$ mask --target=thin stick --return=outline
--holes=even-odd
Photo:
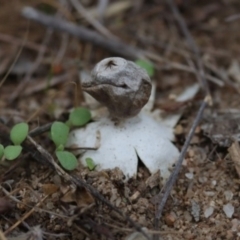
[[[147,239],[151,240],[151,238],[142,230],[141,226],[136,223],[129,217],[117,208],[115,207],[107,200],[96,190],[78,177],[79,176],[74,175],[70,175],[61,168],[54,160],[50,153],[38,144],[29,136],[27,138],[31,143],[37,150],[46,161],[53,167],[55,171],[67,181],[68,181],[74,184],[79,187],[83,187],[89,191],[92,195],[106,205],[119,214],[128,222],[138,231],[142,233]],[[34,154],[34,158],[38,155]]]
[[[172,11],[174,15],[174,16],[178,23],[183,33],[184,34],[189,47],[192,51],[195,56],[199,72],[197,71],[195,72],[197,78],[201,84],[204,91],[205,91],[206,95],[210,95],[210,92],[207,81],[206,82],[204,67],[200,57],[200,51],[188,29],[183,17],[181,15],[173,0],[166,0]]]
[[[0,188],[7,197],[8,197],[13,201],[17,203],[20,203],[25,206],[32,209],[34,207],[36,211],[37,210],[43,212],[51,214],[49,215],[54,215],[64,219],[68,219],[70,217],[57,213],[41,208],[35,206],[32,206],[23,202],[23,201],[18,200],[16,197],[12,196],[13,192],[8,192],[5,188],[0,185]]]
[[[4,232],[5,236],[6,235],[12,231],[14,229],[22,222],[26,219],[35,211],[35,207],[33,207],[30,211],[25,214],[13,225]],[[48,195],[46,196],[45,197],[41,199],[42,200],[35,205],[37,207],[38,207],[45,201],[48,196]]]
[[[195,119],[188,135],[185,142],[173,172],[165,185],[163,189],[163,195],[157,209],[155,222],[156,228],[158,225],[160,217],[161,218],[164,206],[176,181],[181,168],[182,163],[184,159],[186,152],[197,127],[202,117],[205,108],[213,102],[210,95],[210,91],[208,86],[208,82],[206,81],[205,74],[202,62],[200,58],[200,54],[199,50],[192,37],[188,29],[184,20],[180,14],[177,8],[172,0],[167,0],[167,4],[168,3],[186,38],[188,42],[189,46],[195,55],[198,67],[200,72],[196,71],[195,73],[197,78],[200,82],[205,92],[206,96],[200,107],[197,115]]]
[[[4,83],[12,70],[20,56],[20,55],[22,52],[24,46],[27,40],[28,35],[29,31],[29,24],[28,22],[27,28],[23,41],[19,50],[13,62],[7,72],[3,78],[0,83],[0,89],[1,87]]]
[[[196,73],[196,70],[185,65],[176,62],[172,62],[166,59],[161,57],[157,54],[147,51],[143,51],[137,48],[130,46],[119,40],[107,39],[102,36],[96,32],[83,27],[75,25],[75,24],[56,17],[49,16],[34,9],[30,7],[25,7],[22,11],[22,15],[26,18],[37,22],[45,26],[50,27],[55,30],[65,32],[80,39],[81,40],[103,48],[120,56],[130,59],[135,60],[141,58],[148,58],[161,63],[166,63],[170,68],[197,74]],[[220,86],[223,86],[223,82],[215,77],[206,74],[206,78],[211,81]],[[158,64],[156,64],[156,67],[159,68]]]
[[[70,1],[74,7],[78,12],[81,15],[98,31],[104,36],[110,39],[117,39],[114,35],[109,32],[100,22],[94,19],[82,5],[80,2],[81,1],[74,0],[70,0]]]
[[[28,19],[33,20],[51,28],[60,31],[66,32],[72,35],[77,37],[83,41],[87,42],[91,42],[91,43],[109,50],[116,53],[120,55],[131,59],[135,59],[143,57],[143,53],[139,50],[129,46],[119,40],[107,39],[96,32],[74,24],[66,21],[58,17],[52,17],[38,11],[33,8],[29,7],[25,7],[22,11],[22,15]]]
[[[177,179],[179,171],[180,171],[182,163],[184,159],[185,155],[190,143],[192,138],[199,123],[202,118],[203,113],[204,109],[208,106],[209,102],[212,99],[208,96],[207,96],[202,103],[200,107],[197,115],[195,119],[188,135],[185,142],[177,162],[173,172],[165,185],[163,190],[164,192],[163,196],[157,210],[156,216],[157,222],[158,222],[162,215],[163,209],[167,200],[169,196],[173,186]]]
[[[29,136],[34,137],[35,137],[44,133],[50,131],[52,125],[52,121],[51,123],[48,123],[42,126],[40,126],[34,129],[29,132]]]
[[[0,240],[7,240],[7,239],[4,235],[2,231],[0,229]]]
[[[75,77],[77,74],[77,72],[75,70],[74,72],[68,71],[70,72],[57,76],[56,76],[50,79],[50,81],[39,81],[43,79],[35,79],[35,82],[39,82],[38,84],[34,83],[35,84],[29,84],[24,91],[23,90],[22,96],[28,96],[34,93],[41,92],[39,91],[45,90],[52,87],[67,81],[67,79],[71,79]]]
[[[6,43],[15,45],[20,46],[22,46],[23,42],[23,40],[19,38],[5,34],[4,33],[0,33],[0,41],[6,42]],[[35,51],[41,51],[41,46],[35,43],[29,41],[25,41],[24,47]],[[48,50],[50,50],[49,48]]]
[[[47,49],[47,45],[52,35],[53,31],[54,30],[48,29],[41,45],[41,51],[38,52],[38,55],[35,61],[27,74],[23,80],[17,87],[10,96],[10,101],[14,101],[21,93],[24,88],[29,82],[34,72],[39,66],[42,60],[46,50]]]

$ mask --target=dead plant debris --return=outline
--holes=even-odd
[[[0,144],[9,145],[9,130],[15,123],[28,121],[32,134],[23,145],[23,154],[15,161],[0,160],[0,238],[4,240],[27,240],[57,239],[72,240],[113,239],[138,240],[143,239],[180,240],[204,239],[208,240],[223,239],[240,239],[240,211],[239,194],[240,172],[239,126],[240,116],[239,102],[240,84],[239,12],[240,4],[238,0],[226,1],[208,0],[200,1],[139,1],[139,4],[124,0],[108,1],[82,1],[80,10],[75,1],[10,0],[1,2],[0,15],[0,79],[7,78],[0,88]],[[129,58],[127,60],[147,59],[153,63],[156,71],[154,77],[157,91],[154,106],[164,114],[182,114],[175,128],[175,145],[181,150],[206,92],[211,95],[212,105],[205,110],[201,122],[196,129],[189,145],[176,181],[164,206],[161,220],[156,224],[156,212],[164,194],[164,185],[160,170],[152,176],[140,161],[136,176],[126,181],[124,175],[118,168],[96,172],[80,165],[74,172],[65,173],[54,158],[54,147],[47,132],[51,123],[56,120],[65,121],[70,111],[76,104],[86,105],[80,88],[79,77],[90,71],[96,63],[104,58],[113,56]],[[190,100],[178,104],[174,96],[198,82],[204,87],[205,91],[200,91]],[[41,14],[42,19],[30,17],[31,11]],[[180,12],[180,19],[176,12],[172,12],[176,8]],[[84,17],[78,13],[85,9]],[[48,27],[53,27],[50,34]],[[183,29],[189,32],[189,37]]]

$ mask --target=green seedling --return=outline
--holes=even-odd
[[[54,143],[55,143],[57,149],[59,147],[57,146],[63,145],[63,147],[66,143],[68,138],[69,131],[69,127],[64,123],[60,122],[54,122],[51,127],[51,138]]]
[[[27,123],[19,123],[17,124],[11,129],[10,136],[11,141],[15,144],[13,145],[20,145],[26,138],[28,134],[29,128],[29,127]]]
[[[77,108],[76,108],[70,113],[69,118],[66,122],[67,123],[58,122],[54,122],[51,127],[51,131],[50,133],[52,141],[55,143],[56,149],[56,155],[60,163],[64,169],[69,170],[73,170],[77,167],[78,163],[78,162],[75,156],[70,152],[64,150],[64,147],[66,143],[68,138],[69,132],[71,126],[82,126],[89,122],[91,118],[91,115],[88,109],[81,107]]]
[[[148,61],[139,59],[139,61],[138,59],[135,63],[139,66],[146,70],[150,78],[151,77],[154,75],[154,67],[152,63]]]
[[[14,126],[13,127],[10,132],[10,138],[14,145],[10,145],[4,148],[3,145],[0,144],[0,160],[3,156],[8,160],[13,160],[17,158],[21,154],[22,150],[22,145],[21,147],[22,142],[26,139],[27,135],[28,135],[29,127],[27,123],[19,123]]]
[[[91,114],[89,110],[85,108],[81,107],[77,108],[76,108],[70,113],[69,120],[70,124],[77,127],[80,127],[88,123],[91,119]]]
[[[76,160],[75,154],[74,156],[71,152],[65,151],[56,151],[56,155],[59,161],[63,168],[70,171],[75,169],[77,167],[78,163],[77,158]]]
[[[64,145],[60,144],[56,149],[56,151],[63,151],[64,149]]]
[[[91,118],[90,112],[85,108],[80,107],[73,110],[70,115],[69,119],[66,123],[60,122],[54,122],[51,127],[50,136],[56,147],[56,155],[59,161],[63,168],[67,170],[74,170],[77,166],[78,162],[75,156],[70,152],[64,150],[64,147],[67,141],[70,129],[70,126],[82,126],[89,122]],[[0,160],[4,156],[8,160],[13,160],[17,158],[21,154],[22,150],[22,146],[21,145],[28,135],[29,127],[27,123],[19,123],[12,128],[10,132],[10,138],[14,145],[10,145],[4,148],[4,146],[0,143]],[[93,162],[88,164],[89,168],[93,168],[94,165]]]
[[[2,144],[0,144],[0,161],[3,156],[4,154],[4,148]]]
[[[96,166],[94,162],[91,158],[86,158],[85,160],[90,171],[94,170]]]
[[[22,150],[22,146],[18,145],[17,146],[10,145],[8,146],[4,149],[4,155],[7,160],[13,160],[15,159],[21,154]]]

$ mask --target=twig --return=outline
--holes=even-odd
[[[109,32],[101,23],[94,19],[82,5],[79,1],[75,0],[70,0],[70,1],[74,7],[78,12],[79,13],[98,31],[104,36],[110,39],[117,39],[114,35]]]
[[[230,16],[226,18],[225,17],[225,22],[230,22],[235,21],[239,19],[240,19],[240,14],[235,14]]]
[[[49,16],[38,11],[33,8],[29,7],[25,7],[22,11],[22,15],[27,18],[34,21],[41,23],[42,25],[50,27],[55,30],[60,31],[66,32],[78,38],[83,41],[92,43],[94,45],[99,46],[109,51],[129,59],[135,60],[141,58],[148,58],[155,61],[162,63],[166,63],[168,66],[168,68],[175,69],[192,73],[196,73],[195,69],[191,68],[187,66],[176,62],[172,62],[168,60],[163,58],[158,55],[148,51],[143,51],[137,48],[128,45],[118,40],[107,39],[98,34],[98,33],[80,26],[78,26],[72,23],[56,17]],[[223,86],[223,82],[220,80],[209,75],[205,75],[208,80],[213,82],[219,86]],[[159,69],[159,64],[156,64],[156,68]]]
[[[172,234],[174,233],[176,236],[181,234],[177,231],[175,230],[171,230],[173,229],[166,231],[168,230],[163,231],[162,229],[162,231],[149,229],[145,229],[146,232],[150,234],[166,235],[171,233]],[[125,233],[128,232],[132,232],[135,230],[131,228],[122,227],[115,225],[105,222],[104,224],[107,226],[117,229]]]
[[[50,131],[52,124],[53,123],[48,123],[42,126],[40,126],[34,129],[29,132],[29,136],[34,137],[42,134],[46,132]]]
[[[13,36],[8,35],[3,33],[0,33],[0,41],[3,41],[9,44],[10,43],[14,45],[21,46],[23,41],[22,39],[17,38]],[[41,51],[41,47],[40,45],[29,41],[25,41],[24,47],[35,51]],[[49,48],[48,50],[50,50]]]
[[[210,100],[212,99],[208,96],[207,96],[202,103],[200,107],[197,115],[190,130],[183,147],[175,167],[174,170],[171,175],[164,187],[163,191],[164,193],[160,203],[157,210],[156,214],[157,224],[160,218],[161,218],[163,209],[170,193],[175,182],[176,182],[178,174],[181,168],[182,163],[184,159],[185,155],[190,143],[192,138],[199,123],[202,118],[203,113],[204,109],[208,106]]]
[[[172,11],[174,15],[174,16],[178,23],[183,33],[184,34],[189,47],[192,51],[195,56],[199,72],[197,70],[195,73],[197,78],[201,84],[203,89],[204,90],[206,95],[210,95],[210,92],[207,81],[206,81],[204,68],[200,55],[200,51],[193,38],[189,31],[185,22],[178,9],[173,1],[174,0],[166,0]]]
[[[12,196],[12,194],[5,189],[5,188],[0,185],[0,189],[3,191],[5,195],[13,201],[17,203],[19,203],[27,207],[33,209],[31,208],[35,208],[35,210],[36,210],[47,213],[50,215],[53,215],[64,219],[68,219],[70,217],[57,213],[41,208],[27,204],[23,201],[18,200],[16,197]]]
[[[196,60],[200,72],[197,71],[195,72],[196,76],[201,83],[206,95],[205,98],[200,107],[197,115],[190,130],[183,147],[178,160],[174,169],[170,177],[165,185],[163,189],[163,195],[157,209],[155,223],[157,228],[160,219],[162,215],[163,209],[169,196],[173,186],[177,179],[183,161],[187,150],[197,127],[202,117],[204,109],[209,105],[210,105],[212,101],[207,81],[206,82],[205,74],[202,62],[200,58],[199,50],[192,37],[188,29],[184,20],[180,14],[177,8],[172,0],[167,0],[167,4],[168,3],[186,38],[188,42],[189,46],[195,55]]]
[[[68,46],[69,40],[69,35],[65,33],[62,33],[61,38],[61,44],[57,54],[53,62],[53,64],[60,64],[62,61],[66,52]]]
[[[111,0],[107,7],[104,13],[104,17],[107,18],[114,16],[117,14],[120,14],[125,11],[132,7],[134,4],[134,2],[133,1],[125,0],[121,0],[123,1],[112,2]],[[95,6],[89,9],[89,15],[90,13],[93,17],[97,17],[99,16],[99,12],[97,8]]]
[[[185,65],[175,62],[170,62],[170,61],[163,58],[153,53],[149,52],[145,52],[146,57],[147,57],[152,60],[159,62],[163,62],[167,64],[166,68],[165,68],[161,66],[161,67],[157,64],[154,65],[156,69],[163,70],[163,69],[166,70],[166,69],[169,70],[174,69],[182,71],[186,71],[187,72],[196,74],[196,69],[194,68],[188,67],[190,66]],[[212,82],[221,87],[224,86],[224,82],[217,78],[210,75],[205,75],[206,79]]]
[[[35,207],[33,207],[30,211],[25,214],[14,224],[3,233],[6,235],[9,233],[15,228],[23,221],[27,218],[35,211]],[[41,201],[36,204],[36,207],[38,207],[45,201],[48,196],[48,195],[46,196],[45,197],[41,199]]]
[[[74,175],[70,175],[61,168],[54,160],[50,153],[49,153],[38,144],[29,136],[27,138],[37,150],[41,155],[41,156],[45,158],[58,174],[61,176],[67,181],[71,182],[75,185],[79,187],[83,187],[89,191],[93,196],[112,209],[123,217],[128,222],[138,231],[142,233],[147,239],[151,240],[149,236],[141,229],[141,227],[117,208],[115,207],[108,201],[96,190],[92,187],[82,180],[77,177],[79,176]]]
[[[7,239],[4,235],[2,231],[0,229],[0,240],[7,240]]]
[[[0,83],[0,89],[1,87],[4,83],[6,80],[8,76],[12,70],[16,63],[19,58],[25,44],[25,43],[27,40],[28,35],[29,31],[29,23],[28,23],[26,32],[24,38],[22,42],[22,44],[13,62],[7,72],[3,78]]]
[[[38,55],[35,61],[25,77],[13,92],[10,96],[10,101],[14,101],[21,93],[24,88],[29,82],[33,73],[37,69],[40,64],[42,60],[44,55],[47,48],[46,46],[48,43],[52,35],[53,31],[53,30],[48,29],[45,36],[43,41],[41,45],[41,49],[38,53]]]
[[[29,86],[24,90],[22,94],[23,96],[27,96],[32,94],[46,89],[57,85],[61,83],[66,82],[67,79],[71,79],[76,75],[76,71],[73,72],[69,71],[68,73],[64,74],[54,77],[48,81],[46,81],[48,80],[39,82],[39,81],[41,80],[39,79],[36,79],[36,82],[38,82],[40,83],[37,84],[35,83],[33,84],[29,84]]]
[[[22,11],[22,15],[28,19],[33,20],[51,28],[60,31],[66,32],[72,35],[77,37],[83,41],[90,42],[93,44],[97,45],[116,53],[120,55],[131,59],[135,59],[143,57],[143,53],[139,50],[129,46],[122,42],[118,40],[107,39],[100,35],[94,31],[85,28],[64,20],[57,17],[52,17],[38,11],[33,8],[29,7],[25,7]]]

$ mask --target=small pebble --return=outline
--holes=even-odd
[[[228,190],[226,190],[225,192],[224,190],[225,199],[228,201],[232,200],[233,196],[233,195],[232,191]]]
[[[191,202],[192,207],[191,205],[191,213],[194,218],[194,219],[197,223],[200,219],[200,207],[199,203],[193,200]]]
[[[204,212],[204,214],[205,218],[209,218],[213,213],[214,212],[214,208],[211,206],[207,208],[206,208]]]
[[[189,179],[193,179],[194,176],[193,173],[186,173],[185,176]]]
[[[234,212],[234,206],[230,203],[227,204],[223,206],[223,210],[227,217],[230,218],[231,218]]]

